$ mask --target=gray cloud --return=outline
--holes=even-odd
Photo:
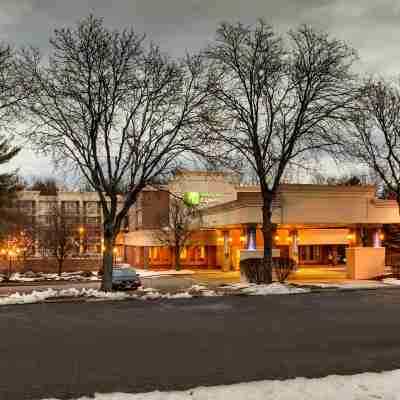
[[[283,32],[302,23],[308,23],[316,26],[347,42],[358,50],[361,59],[357,67],[360,71],[371,73],[397,74],[400,69],[400,55],[397,50],[400,33],[399,15],[400,5],[397,0],[381,0],[377,3],[364,0],[189,0],[0,0],[0,39],[19,45],[31,44],[39,47],[46,51],[49,37],[53,29],[73,25],[76,21],[90,13],[104,18],[107,25],[116,29],[133,25],[137,31],[146,33],[149,37],[175,56],[181,56],[186,50],[195,51],[205,46],[208,41],[212,40],[218,21],[240,21],[251,24],[261,17]],[[40,173],[50,169],[49,160],[36,161],[37,157],[27,150],[14,164],[21,166],[21,173],[35,171],[38,166],[45,165],[45,169],[39,169]]]

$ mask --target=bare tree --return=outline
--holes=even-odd
[[[28,190],[37,191],[39,191],[41,196],[42,195],[51,196],[55,196],[59,190],[59,188],[56,180],[52,178],[48,178],[44,179],[40,178],[36,178],[30,186]]]
[[[181,269],[181,254],[183,249],[190,241],[193,237],[193,233],[198,227],[201,217],[201,213],[198,207],[187,202],[177,197],[171,197],[169,203],[169,217],[168,221],[162,221],[162,225],[157,234],[158,240],[165,246],[174,248],[175,268],[177,271]]]
[[[363,85],[361,95],[358,99],[351,126],[350,139],[348,150],[351,158],[361,162],[376,172],[383,184],[384,193],[389,195],[397,201],[400,211],[400,88],[398,83],[382,80],[375,80],[371,79]]]
[[[273,228],[271,220],[273,199],[288,168],[295,163],[301,164],[312,153],[317,154],[324,150],[333,150],[340,142],[339,130],[342,123],[347,117],[346,107],[350,102],[354,93],[350,68],[355,58],[354,51],[341,41],[329,38],[325,33],[318,32],[305,25],[289,33],[289,46],[285,47],[283,39],[274,33],[271,27],[261,20],[253,27],[223,23],[217,31],[216,42],[207,49],[205,53],[211,63],[210,72],[209,92],[213,100],[209,102],[209,111],[205,119],[206,125],[214,134],[214,148],[221,151],[214,155],[216,159],[243,160],[243,165],[250,166],[255,171],[261,188],[265,270],[262,280],[271,283],[271,255]]]
[[[39,241],[39,245],[46,253],[50,253],[50,256],[54,256],[58,265],[58,274],[61,275],[63,266],[65,259],[77,250],[77,246],[75,238],[76,228],[76,221],[71,219],[71,216],[66,213],[59,204],[54,204],[46,216],[46,221],[38,225],[37,233]]]
[[[181,61],[173,61],[153,45],[145,46],[144,37],[131,30],[109,31],[103,25],[102,20],[91,16],[78,23],[76,28],[56,30],[50,42],[52,50],[47,64],[41,60],[37,50],[24,50],[23,74],[34,82],[35,93],[26,104],[34,125],[26,135],[39,151],[52,154],[57,162],[68,162],[77,168],[99,195],[104,217],[103,290],[111,290],[113,245],[124,218],[142,190],[147,184],[177,168],[191,150],[195,150],[199,144],[193,130],[198,122],[198,114],[204,105],[205,97],[201,89],[202,65],[199,57],[187,57]],[[121,187],[127,187],[121,208],[117,207],[117,198]]]
[[[0,128],[3,132],[0,136],[0,166],[8,162],[19,153],[20,147],[11,145],[12,136],[7,138],[4,131],[11,131],[15,122],[21,119],[20,104],[29,94],[31,90],[31,86],[24,87],[22,80],[19,74],[18,64],[18,60],[12,48],[4,43],[0,43]],[[2,172],[0,175],[0,206],[3,220],[9,220],[11,217],[7,210],[12,204],[15,199],[15,194],[18,188],[18,178],[15,171],[10,171],[6,173]]]
[[[13,123],[20,119],[22,115],[20,106],[22,101],[29,97],[32,90],[32,86],[29,83],[26,78],[21,76],[19,66],[20,59],[16,55],[13,49],[8,45],[0,42],[0,128],[9,130],[12,127]]]

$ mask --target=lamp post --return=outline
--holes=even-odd
[[[12,266],[12,261],[13,251],[11,250],[8,251],[9,260],[8,277],[9,280],[11,276]]]
[[[84,231],[85,231],[84,227],[80,226],[82,227],[79,227],[79,253],[82,254],[84,249],[83,248],[83,239]]]
[[[117,255],[118,251],[117,247],[114,247],[113,250],[113,266],[115,266],[117,259]]]

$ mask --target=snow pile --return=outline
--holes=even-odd
[[[364,281],[345,282],[339,283],[307,283],[307,285],[319,288],[323,288],[330,289],[328,288],[345,290],[366,289],[372,289],[381,288],[385,286],[379,281],[368,281],[366,280]],[[383,282],[385,283],[386,278]]]
[[[34,291],[31,293],[25,294],[15,293],[9,296],[0,299],[0,305],[28,304],[41,302],[49,298],[56,297],[58,292],[52,289],[48,289],[43,291]]]
[[[400,279],[391,278],[387,278],[382,280],[383,283],[391,285],[400,286]]]
[[[206,286],[202,285],[194,284],[196,285],[192,285],[188,290],[189,293],[197,296],[208,297],[214,297],[219,296],[221,295],[213,290],[208,289]]]
[[[145,288],[147,289],[143,289],[143,290],[146,294],[140,297],[139,298],[143,300],[148,300],[167,299],[183,299],[192,298],[193,296],[188,292],[181,292],[172,294],[170,293],[163,294],[152,288]]]
[[[225,289],[232,290],[236,291],[241,294],[252,295],[260,295],[264,296],[266,295],[285,294],[289,294],[306,293],[310,292],[310,289],[295,287],[287,284],[283,284],[278,282],[276,282],[269,284],[262,284],[242,283],[238,283],[227,285],[222,286],[221,289]]]
[[[224,399],[235,400],[249,399],[254,400],[332,400],[343,399],[347,400],[374,399],[388,399],[392,400],[399,399],[400,387],[400,370],[390,371],[391,372],[373,373],[366,373],[348,376],[333,375],[322,378],[298,378],[280,381],[279,380],[263,381],[226,385],[194,388],[186,391],[162,392],[157,391],[141,394],[125,394],[121,393],[95,394],[94,400],[210,400],[220,400]],[[93,399],[92,397],[82,397],[78,400],[86,400]]]
[[[249,285],[249,287],[241,289],[242,293],[250,295],[260,295],[264,296],[267,295],[284,294],[288,294],[307,293],[311,291],[308,289],[295,287],[277,282],[275,282],[271,284],[253,284]]]
[[[35,273],[30,272],[26,273],[21,273],[17,272],[12,274],[9,281],[24,282],[34,282],[51,280],[62,281],[72,281],[70,280],[79,281],[99,281],[98,272],[92,272],[92,275],[88,277],[83,275],[84,274],[81,270],[76,272],[63,272],[60,276],[56,273],[45,273],[41,272]]]
[[[15,293],[6,297],[0,298],[0,305],[28,304],[42,302],[48,299],[55,298],[75,298],[79,297],[90,298],[94,298],[106,300],[124,300],[124,299],[136,297],[135,295],[131,295],[123,292],[105,292],[94,289],[90,289],[84,288],[80,289],[72,288],[60,290],[50,289],[40,291],[35,291],[25,294]]]
[[[37,276],[33,277],[23,276],[25,275],[18,272],[11,274],[10,279],[8,280],[12,281],[31,282],[44,280],[46,278]]]

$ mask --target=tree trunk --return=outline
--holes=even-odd
[[[58,261],[58,275],[61,276],[62,272],[63,263],[63,259],[60,258],[56,261]]]
[[[175,251],[175,267],[176,271],[179,271],[181,268],[180,254],[181,250],[179,246],[175,245],[174,249]]]
[[[112,232],[108,229],[104,229],[104,242],[103,265],[103,269],[102,284],[101,289],[104,291],[112,291],[112,281],[113,259],[113,250],[114,238]]]
[[[264,198],[262,210],[263,224],[262,228],[264,243],[264,252],[263,256],[264,260],[264,270],[261,277],[259,276],[261,281],[268,284],[272,282],[272,253],[273,235],[272,212],[272,195],[269,195]]]

